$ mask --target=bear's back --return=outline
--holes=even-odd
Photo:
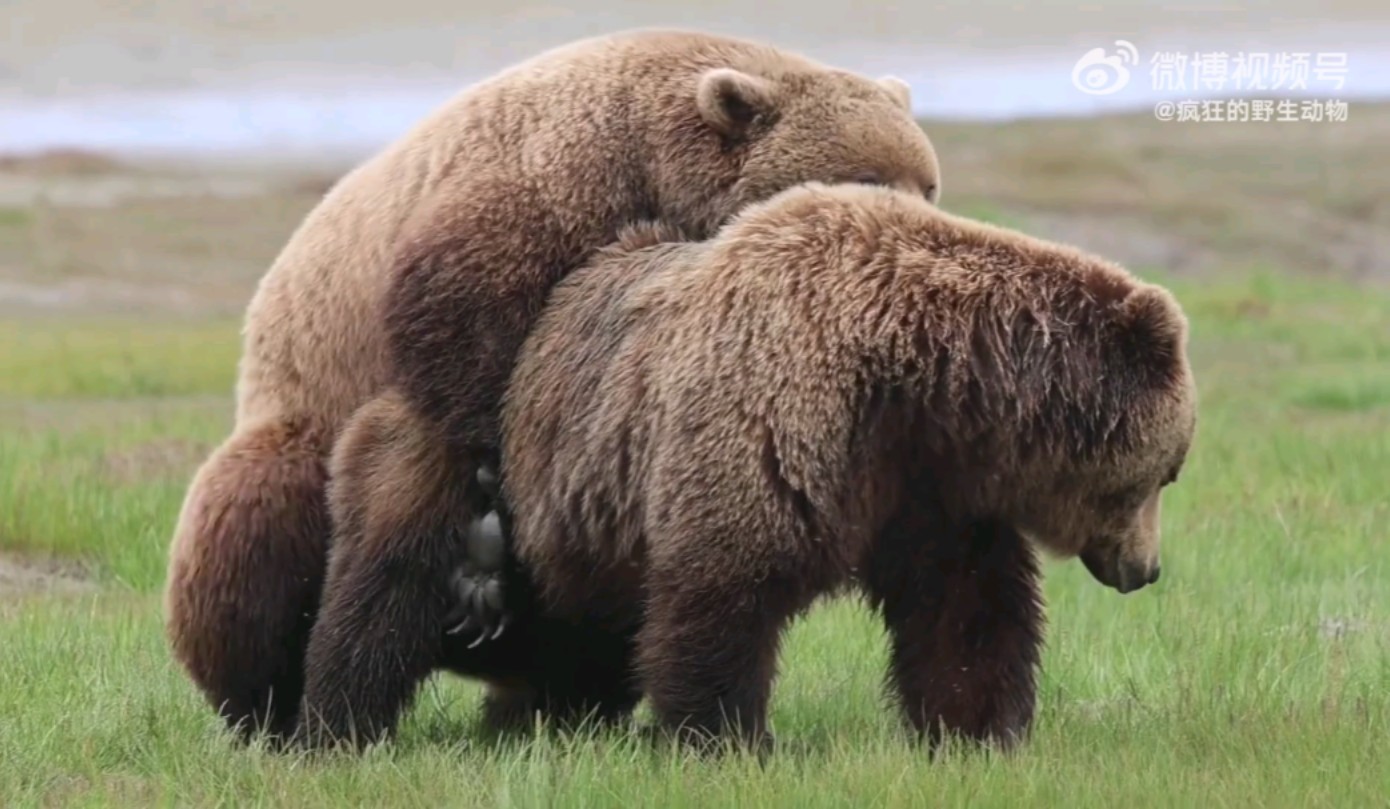
[[[643,90],[673,108],[689,106],[686,89],[669,86],[671,76],[686,67],[726,63],[800,70],[820,69],[813,63],[757,43],[682,31],[635,31],[584,40],[539,55],[465,89],[423,119],[392,144],[343,177],[303,221],[261,281],[249,307],[238,395],[238,422],[294,416],[309,417],[330,432],[384,385],[389,375],[386,343],[380,327],[395,247],[413,216],[426,211],[432,194],[446,194],[451,177],[484,171],[514,183],[520,192],[566,195],[564,176],[578,165],[623,168],[633,134],[624,119],[634,101],[627,89],[648,77],[652,84]],[[693,125],[682,119],[662,122],[675,130]]]

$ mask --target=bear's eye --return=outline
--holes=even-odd
[[[887,184],[877,172],[867,171],[855,175],[851,182],[857,184],[875,186],[883,186]]]

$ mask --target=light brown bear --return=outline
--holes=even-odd
[[[514,545],[547,620],[632,636],[634,645],[593,652],[588,664],[637,673],[635,690],[648,696],[662,724],[685,732],[762,739],[781,631],[818,596],[855,583],[881,612],[891,636],[891,680],[908,721],[934,741],[943,732],[1006,746],[1023,737],[1031,721],[1043,626],[1035,548],[1082,559],[1098,580],[1125,593],[1159,578],[1159,490],[1176,479],[1194,434],[1196,391],[1186,355],[1187,320],[1170,294],[1086,253],[943,213],[917,196],[889,190],[811,184],[749,208],[707,242],[613,249],[559,285],[522,351],[504,407],[504,491],[515,516]],[[497,701],[538,686],[523,682],[493,690]]]
[[[173,539],[167,596],[168,634],[176,657],[232,727],[283,733],[294,727],[301,702],[332,731],[388,728],[420,679],[437,663],[452,592],[447,579],[465,554],[462,536],[489,501],[474,481],[479,459],[496,454],[496,413],[514,355],[551,285],[634,220],[659,219],[701,237],[745,205],[806,180],[877,182],[936,200],[940,183],[933,148],[911,116],[905,86],[895,80],[872,81],[754,42],[685,32],[636,32],[585,41],[549,52],[469,89],[339,183],[301,225],[263,280],[247,312],[234,432],[197,471]],[[355,549],[370,565],[328,564],[331,498],[340,514],[332,546]],[[371,458],[353,450],[382,437],[407,450]],[[330,449],[343,433],[342,452],[351,467],[341,477],[330,469]]]

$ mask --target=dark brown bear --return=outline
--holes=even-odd
[[[820,595],[856,583],[881,611],[892,639],[891,679],[908,721],[934,741],[942,732],[1009,745],[1023,736],[1032,718],[1043,621],[1034,548],[1081,559],[1101,582],[1127,593],[1159,578],[1159,491],[1178,476],[1195,429],[1195,387],[1186,356],[1186,319],[1169,293],[1083,252],[944,214],[918,197],[888,190],[811,185],[747,209],[710,241],[611,252],[559,286],[522,352],[504,410],[505,495],[514,511],[516,551],[532,577],[545,619],[635,635],[636,683],[666,727],[699,734],[762,738],[781,630]],[[493,689],[494,704],[508,701],[506,684]]]
[[[309,708],[333,732],[390,727],[408,695],[441,654],[441,627],[452,599],[447,579],[464,554],[463,535],[486,500],[473,486],[475,460],[495,450],[494,418],[515,352],[551,285],[632,221],[656,217],[703,236],[742,206],[809,178],[882,183],[935,199],[938,167],[931,146],[911,116],[904,85],[847,74],[765,45],[695,33],[644,32],[587,40],[540,56],[468,90],[338,184],[306,219],[263,280],[247,313],[235,431],[199,470],[186,499],[173,542],[167,598],[168,632],[176,657],[231,726],[282,732],[294,727],[305,686]],[[371,558],[371,565],[327,564],[331,498],[343,515],[333,544]],[[380,456],[363,451],[381,437],[400,449]],[[328,454],[337,442],[344,467],[334,471]],[[317,618],[306,670],[306,643]]]

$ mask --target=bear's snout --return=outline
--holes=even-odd
[[[1115,588],[1122,593],[1128,593],[1158,582],[1161,572],[1161,565],[1156,563],[1150,566],[1122,567],[1121,571],[1120,584]]]
[[[1161,564],[1157,559],[1149,560],[1129,558],[1112,550],[1096,551],[1088,549],[1081,554],[1081,558],[1087,569],[1097,581],[1123,594],[1131,593],[1158,581],[1161,573]]]

